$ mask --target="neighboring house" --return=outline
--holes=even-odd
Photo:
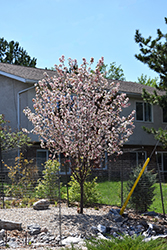
[[[133,135],[130,137],[128,142],[123,147],[124,154],[115,161],[111,159],[108,159],[106,155],[104,160],[101,161],[101,167],[97,170],[100,174],[104,174],[112,176],[119,173],[121,169],[130,168],[143,163],[147,157],[149,157],[156,143],[153,136],[143,131],[142,126],[158,128],[160,127],[164,128],[167,123],[167,117],[163,111],[157,106],[153,106],[143,101],[141,95],[144,88],[150,93],[153,93],[154,88],[136,83],[132,82],[114,81],[115,82],[120,82],[120,92],[126,93],[130,100],[131,105],[127,108],[123,110],[122,115],[127,116],[132,110],[136,109],[135,122],[135,127]],[[31,129],[31,124],[25,116],[22,111],[27,106],[32,107],[32,99],[35,94],[34,84],[43,78],[44,72],[47,72],[49,76],[53,77],[56,73],[50,70],[27,67],[2,63],[0,63],[0,113],[5,114],[5,119],[10,121],[10,124],[13,129],[19,129],[24,128]],[[32,150],[27,150],[26,154],[27,158],[33,158],[37,166],[41,169],[41,163],[44,163],[48,158],[48,151],[40,148],[38,137],[34,135],[30,135],[33,142]],[[160,167],[160,171],[167,174],[167,152],[158,145],[156,149],[157,153],[157,161]],[[4,152],[3,155],[4,160],[9,161],[9,158],[14,159],[13,152]],[[154,153],[149,165],[150,168],[156,168],[156,162],[155,153]],[[62,166],[62,173],[65,173],[65,166],[67,166],[67,172],[69,172],[69,167],[64,163]],[[65,162],[65,158],[60,159]],[[15,156],[19,153],[16,151]]]

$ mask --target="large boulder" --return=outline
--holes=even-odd
[[[0,220],[0,229],[12,230],[16,230],[14,229],[18,230],[22,230],[22,226],[21,228],[22,223],[15,222],[11,221]]]
[[[36,210],[43,210],[48,209],[48,208],[50,204],[50,202],[49,201],[45,199],[42,199],[38,201],[33,204],[33,208]]]

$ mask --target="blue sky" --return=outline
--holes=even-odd
[[[116,61],[116,65],[121,65],[125,75],[127,81],[137,81],[137,77],[141,76],[142,73],[154,78],[157,74],[150,70],[146,65],[135,59],[134,54],[139,52],[139,47],[134,40],[135,30],[138,28],[144,37],[153,36],[154,38],[158,27],[167,34],[167,27],[165,24],[164,17],[167,17],[167,0],[85,0],[81,1],[77,0],[11,0],[1,1],[0,30],[0,37],[4,37],[8,41],[14,40],[19,42],[20,46],[24,48],[31,57],[37,58],[37,67],[42,68],[46,67],[50,68],[58,63],[58,58],[63,54],[66,58],[70,57],[78,60],[79,64],[84,56],[88,61],[93,56],[96,63],[101,56],[104,56],[105,64]]]

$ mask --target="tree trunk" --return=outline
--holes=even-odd
[[[83,186],[83,182],[81,182],[80,185],[80,196],[81,194],[80,199],[80,213],[83,214],[83,191],[84,193]]]

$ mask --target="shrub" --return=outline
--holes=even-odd
[[[36,191],[36,196],[39,198],[48,198],[52,204],[57,199],[58,195],[58,179],[59,163],[57,160],[53,160],[53,161],[50,158],[45,164],[43,172],[42,170],[43,175],[43,179],[38,180],[38,184],[35,189]]]
[[[153,203],[155,194],[154,192],[155,188],[154,184],[156,183],[156,174],[153,174],[152,171],[144,171],[129,201],[129,205],[138,212],[144,212],[148,210],[152,203]],[[128,192],[130,191],[136,180],[141,170],[141,169],[139,166],[132,171],[132,173],[129,178],[130,178],[127,183],[127,188]]]
[[[91,204],[97,203],[100,198],[100,194],[98,192],[96,186],[97,188],[97,184],[98,185],[96,181],[97,177],[96,176],[93,180],[93,181],[84,182],[84,189],[83,196],[84,194],[83,200],[84,206],[93,205]],[[69,191],[69,201],[72,202],[80,202],[80,187],[79,183],[75,180],[73,176],[71,176],[71,181],[69,183],[70,188]]]
[[[33,165],[33,161],[31,160],[29,161],[23,157],[23,154],[20,154],[20,157],[16,157],[15,160],[15,165],[13,166],[9,166],[5,164],[9,172],[8,171],[8,176],[10,179],[11,183],[12,184],[5,187],[5,195],[8,196],[12,196],[20,198],[25,197],[31,197],[38,174],[38,170],[36,166]]]

